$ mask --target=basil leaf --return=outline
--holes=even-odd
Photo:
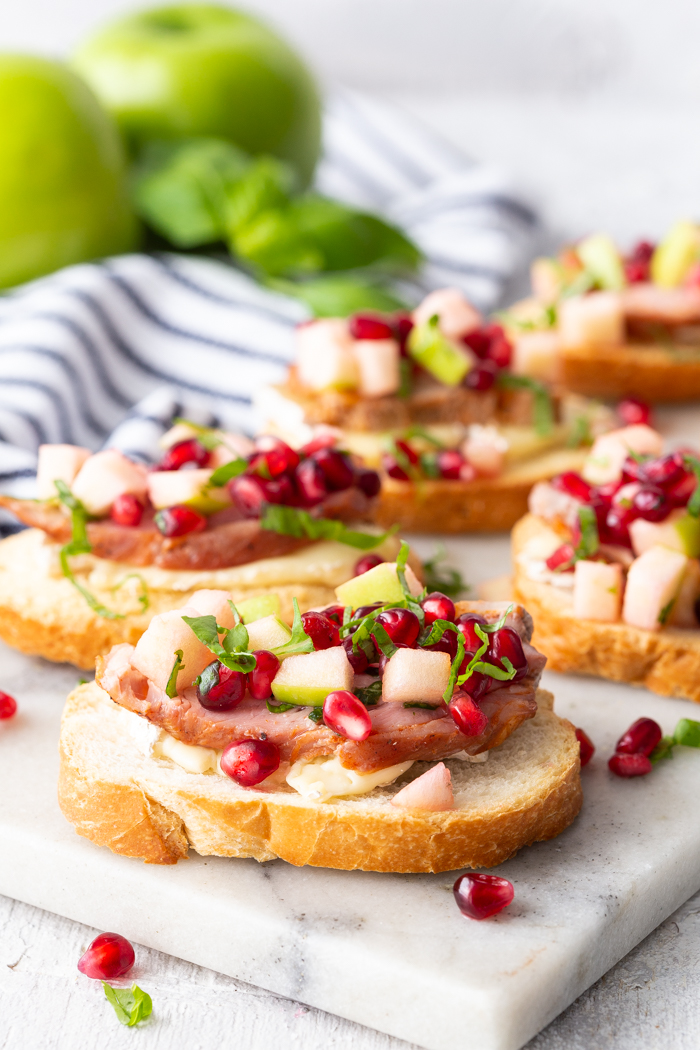
[[[245,652],[249,651],[249,639],[248,632],[245,626],[239,622],[234,628],[228,631],[223,639],[223,646],[227,653],[231,654]]]
[[[217,624],[215,616],[210,614],[197,617],[193,617],[183,616],[182,618],[188,625],[199,640],[209,648],[212,652],[216,653],[217,649],[221,649],[219,642],[219,628]]]
[[[404,702],[403,706],[405,709],[414,708],[435,710],[438,705],[432,704],[425,702]]]
[[[684,463],[695,476],[696,480],[696,485],[687,505],[686,510],[689,515],[696,518],[700,516],[700,460],[696,457],[692,455],[684,455]]]
[[[673,747],[676,742],[674,737],[663,736],[659,743],[653,750],[649,756],[651,763],[655,764],[662,760],[673,757]]]
[[[342,522],[334,519],[312,517],[309,512],[292,507],[276,504],[264,504],[264,509],[260,521],[261,528],[281,534],[293,536],[297,538],[309,538],[313,540],[327,539],[336,541],[361,550],[369,550],[378,546],[397,531],[398,525],[379,536],[347,529]]]
[[[578,517],[581,530],[581,535],[574,552],[574,561],[585,560],[598,551],[600,545],[597,521],[594,509],[589,506],[583,505],[578,508]]]
[[[59,501],[71,511],[72,538],[68,544],[63,545],[59,552],[59,559],[63,575],[83,597],[90,608],[98,615],[104,618],[114,620],[121,619],[125,616],[106,607],[86,588],[76,579],[68,560],[70,556],[91,552],[92,548],[87,535],[87,523],[89,515],[85,507],[73,494],[68,486],[62,480],[55,480],[54,483],[57,490]]]
[[[447,686],[443,695],[443,699],[446,704],[450,702],[456,684],[461,684],[468,676],[468,674],[458,678],[460,668],[465,656],[465,644],[464,637],[461,632],[458,632],[458,642],[457,651],[451,665],[450,674]]]
[[[479,637],[483,639],[483,633],[487,634],[494,633],[502,628],[505,624],[508,616],[515,606],[511,603],[499,619],[499,620],[492,624],[477,625],[479,629],[477,633]]]
[[[446,630],[451,630],[457,633],[460,633],[455,624],[445,620],[438,619],[433,622],[429,629],[425,629],[422,636],[419,640],[420,647],[432,645],[441,640]]]
[[[397,646],[394,645],[390,637],[382,625],[375,622],[373,627],[372,634],[377,645],[380,649],[383,655],[389,660],[397,650]]]
[[[509,681],[514,678],[516,671],[512,664],[506,656],[501,659],[505,666],[505,670],[493,664],[483,661],[477,661],[473,664],[472,671],[479,672],[500,681]]]
[[[165,691],[168,697],[173,698],[177,695],[177,678],[179,673],[183,668],[183,650],[179,649],[174,652],[175,658]]]
[[[198,424],[186,418],[176,416],[173,419],[173,424],[182,424],[194,430],[197,434],[197,439],[207,450],[212,451],[224,443],[218,432],[215,428]]]
[[[268,699],[266,702],[267,709],[272,713],[283,713],[296,708],[301,705],[284,703],[277,705],[272,705]]]
[[[102,980],[103,988],[107,999],[113,1007],[120,1023],[130,1027],[135,1025],[149,1017],[152,1012],[152,998],[134,983],[130,989],[123,989],[115,988]]]
[[[133,578],[139,580],[141,585],[141,592],[138,596],[138,600],[141,606],[141,611],[144,612],[150,607],[150,601],[148,587],[144,578],[140,573],[131,573],[126,576],[115,586],[111,590],[112,595],[123,586],[128,580]]]
[[[365,706],[372,706],[378,703],[381,697],[382,691],[382,684],[381,679],[377,679],[367,686],[356,689],[355,694]]]
[[[673,737],[674,743],[684,746],[691,747],[700,748],[700,722],[684,718],[679,721],[676,726]]]
[[[554,425],[554,414],[552,401],[548,389],[543,383],[529,377],[516,375],[506,372],[500,372],[497,383],[502,387],[508,389],[529,389],[533,395],[533,423],[536,433],[541,436],[546,436],[551,433]]]
[[[406,607],[416,615],[422,627],[424,625],[425,615],[419,601],[425,598],[427,593],[424,587],[422,594],[417,597],[413,596],[407,584],[405,572],[408,558],[410,551],[409,545],[403,540],[396,560],[397,570],[397,574],[404,597]]]
[[[444,450],[447,446],[422,427],[415,424],[409,427],[403,436],[408,440],[414,437],[419,437],[439,450]]]
[[[247,461],[239,457],[234,459],[230,462],[223,465],[215,470],[209,480],[209,486],[214,487],[223,487],[231,480],[244,472],[248,465]]]
[[[290,655],[310,653],[314,651],[313,641],[304,630],[297,599],[292,598],[294,613],[292,631],[289,641],[271,650],[278,657],[282,657]]]
[[[183,620],[191,629],[197,638],[206,645],[222,664],[232,670],[247,673],[253,670],[256,664],[255,656],[251,653],[237,648],[242,635],[236,633],[242,625],[238,625],[231,631],[217,624],[214,615],[196,617],[182,616]],[[219,642],[219,634],[223,635],[226,644],[229,634],[234,634],[234,639],[227,648]],[[247,640],[247,632],[244,627],[245,635]]]
[[[323,708],[317,706],[309,709],[307,713],[307,718],[313,722],[317,724],[323,721]]]

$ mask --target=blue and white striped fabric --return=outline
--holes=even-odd
[[[145,462],[155,458],[158,439],[175,414],[252,433],[258,425],[250,399],[260,385],[279,380],[293,354],[293,326],[307,315],[305,306],[262,289],[237,270],[209,259],[171,254],[152,256],[133,254],[98,263],[73,266],[0,297],[0,489],[19,496],[32,496],[37,447],[46,442],[75,443],[95,449],[112,445]],[[493,307],[517,265],[537,219],[498,170],[471,161],[396,108],[344,92],[331,98],[325,114],[324,156],[318,172],[317,188],[326,194],[376,212],[400,224],[422,249],[427,260],[419,279],[401,290],[415,301],[431,287],[457,286],[484,311]]]

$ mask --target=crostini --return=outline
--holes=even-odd
[[[645,686],[658,694],[700,700],[700,457],[686,448],[663,456],[661,436],[647,425],[635,425],[604,435],[596,441],[580,474],[567,473],[534,487],[530,497],[530,512],[513,529],[514,588],[517,599],[527,604],[536,622],[534,640],[554,670],[586,673]]]
[[[61,728],[60,806],[79,834],[122,854],[154,863],[173,864],[193,847],[200,854],[268,860],[278,856],[294,864],[380,871],[421,872],[498,864],[526,844],[556,836],[573,821],[581,806],[579,745],[571,725],[553,714],[551,695],[537,688],[546,659],[530,645],[531,619],[522,607],[473,602],[454,604],[443,594],[426,595],[407,564],[405,544],[396,562],[384,563],[338,587],[335,605],[296,617],[291,630],[272,615],[243,625],[225,591],[205,598],[212,614],[203,616],[201,595],[194,593],[189,606],[155,618],[135,647],[124,643],[98,662],[96,682],[80,686],[67,700]]]

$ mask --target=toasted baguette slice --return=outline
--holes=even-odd
[[[527,510],[528,495],[534,484],[566,471],[580,471],[588,450],[572,449],[558,449],[516,464],[494,479],[483,478],[468,482],[453,480],[433,479],[416,482],[406,482],[384,476],[375,519],[384,529],[396,523],[407,531],[451,533],[510,530],[516,522]]]
[[[548,524],[528,513],[515,527],[511,536],[514,567],[514,599],[526,605],[534,620],[533,645],[548,657],[548,669],[564,672],[578,672],[643,686],[660,695],[678,697],[700,702],[700,630],[666,628],[656,633],[622,623],[603,623],[576,619],[573,614],[572,592],[528,579],[519,560],[519,555],[533,538],[549,530]]]
[[[122,855],[169,865],[186,856],[190,846],[203,856],[252,857],[262,862],[278,857],[296,865],[398,872],[435,872],[470,866],[489,867],[504,861],[524,845],[558,836],[574,819],[582,804],[579,770],[579,748],[571,724],[553,714],[551,693],[538,691],[539,711],[481,764],[450,760],[456,808],[440,813],[391,807],[390,800],[406,782],[428,769],[429,763],[417,763],[394,784],[362,796],[324,803],[310,802],[291,789],[270,792],[241,788],[221,774],[190,774],[168,760],[144,757],[131,738],[124,714],[94,682],[78,687],[68,698],[63,715],[60,742],[59,800],[63,813],[81,835]]]
[[[669,350],[661,346],[633,345],[613,346],[591,345],[580,348],[566,348],[562,350],[560,375],[564,387],[572,392],[586,396],[616,399],[633,396],[647,402],[676,402],[700,399],[700,349],[692,347]]]

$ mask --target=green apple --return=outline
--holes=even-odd
[[[665,521],[657,523],[638,518],[630,524],[629,531],[634,553],[638,556],[653,546],[660,544],[694,558],[700,557],[700,518],[695,517],[682,510],[676,510]]]
[[[622,262],[618,249],[610,237],[605,234],[593,234],[583,239],[576,247],[576,253],[586,269],[593,279],[598,287],[608,290],[618,290],[624,287],[626,283]]]
[[[74,64],[114,116],[134,149],[150,140],[206,136],[227,139],[250,154],[270,153],[293,164],[305,186],[311,179],[320,147],[320,104],[314,80],[297,54],[267,26],[239,11],[213,4],[183,4],[142,11],[114,22],[86,42],[74,55]]]
[[[398,575],[396,562],[384,562],[342,584],[336,588],[336,595],[339,603],[354,609],[377,602],[387,604],[403,601],[404,595]],[[405,577],[409,589],[414,596],[418,596],[422,590],[421,586],[410,566],[406,566]]]
[[[257,620],[270,616],[279,616],[281,605],[278,594],[265,594],[237,602],[236,607],[242,619],[243,623],[247,625]]]
[[[653,282],[663,287],[674,287],[681,284],[687,273],[700,254],[700,229],[697,224],[686,220],[677,222],[657,246],[651,260],[651,274]]]
[[[285,624],[274,613],[247,623],[249,641],[248,646],[249,651],[264,650],[273,651],[276,647],[286,645],[289,641],[292,633],[289,627]]]
[[[23,55],[0,55],[0,264],[0,287],[10,287],[73,263],[129,250],[137,244],[137,226],[128,203],[125,184],[125,160],[117,128],[89,89],[75,73],[58,62]]]
[[[417,363],[432,374],[440,382],[449,386],[458,386],[471,367],[470,358],[466,351],[443,335],[440,329],[438,316],[434,315],[428,322],[414,326],[410,333],[407,345],[408,352]]]
[[[343,647],[337,646],[324,650],[315,651],[308,654],[294,655],[285,659],[272,683],[272,692],[278,703],[287,703],[304,706],[322,706],[327,695],[333,691],[351,689],[353,680],[353,671]]]

